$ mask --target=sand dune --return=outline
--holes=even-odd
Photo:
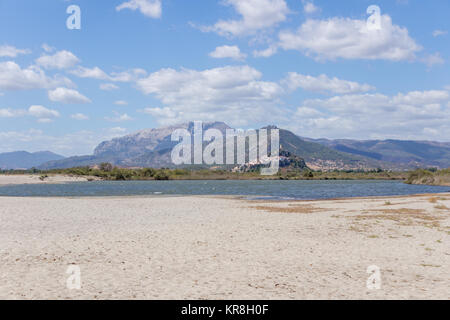
[[[438,196],[402,197],[323,201],[267,202],[211,197],[52,198],[2,198],[0,208],[0,299],[276,299],[450,299],[450,241],[450,193]],[[81,290],[69,290],[66,285],[67,278],[66,269],[72,265],[79,266],[81,273]],[[367,288],[368,267],[374,265],[380,268],[381,288],[371,290]]]

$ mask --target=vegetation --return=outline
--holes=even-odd
[[[420,169],[410,172],[406,181],[406,183],[411,184],[416,184],[437,185],[441,185],[450,186],[450,168],[442,170],[430,169]]]
[[[265,179],[270,180],[406,180],[408,176],[408,172],[397,172],[385,171],[380,169],[367,171],[361,170],[354,170],[314,171],[309,169],[289,168],[281,168],[278,174],[273,176],[261,176],[259,169],[246,172],[233,172],[224,168],[216,169],[204,169],[200,168],[190,169],[172,169],[164,168],[160,169],[148,168],[123,168],[115,167],[109,163],[102,163],[94,167],[78,167],[66,169],[42,170],[33,169],[27,170],[14,170],[0,171],[0,173],[7,174],[35,174],[39,175],[44,179],[51,175],[59,174],[73,176],[82,176],[104,180],[116,181],[135,180],[261,180]]]

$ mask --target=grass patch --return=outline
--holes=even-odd
[[[309,205],[305,205],[301,206],[297,205],[292,205],[294,206],[284,207],[260,206],[257,206],[253,208],[269,212],[282,213],[294,213],[309,214],[317,212],[322,212],[327,210],[323,208],[319,208]]]

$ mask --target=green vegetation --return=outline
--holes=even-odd
[[[73,176],[83,176],[97,179],[114,181],[137,180],[264,180],[367,180],[406,180],[408,176],[408,172],[398,172],[384,171],[380,169],[367,171],[361,170],[353,170],[315,171],[308,169],[290,168],[281,168],[279,174],[272,176],[264,176],[260,175],[259,169],[246,172],[234,172],[222,168],[218,169],[205,169],[199,168],[191,169],[172,169],[164,168],[160,169],[146,168],[119,168],[107,163],[103,163],[94,167],[78,167],[66,169],[40,170],[35,169],[27,170],[16,170],[0,171],[0,174],[35,174],[39,175],[44,179],[51,175],[59,174]]]
[[[450,168],[442,170],[430,169],[420,169],[410,172],[406,181],[406,183],[411,184],[439,185],[450,186]]]

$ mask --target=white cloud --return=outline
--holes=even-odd
[[[14,58],[19,55],[22,54],[30,54],[31,52],[30,50],[26,49],[18,49],[12,46],[6,45],[2,45],[4,46],[0,46],[0,57],[7,57]]]
[[[139,68],[135,68],[126,71],[120,72],[111,72],[110,78],[108,78],[112,81],[117,82],[130,82],[135,81],[147,75],[147,72],[144,70]]]
[[[269,57],[277,53],[278,51],[278,47],[275,45],[273,45],[263,50],[255,50],[253,53],[254,56],[257,57]]]
[[[432,34],[433,36],[434,37],[443,36],[448,34],[448,31],[444,30],[434,30]]]
[[[137,87],[146,94],[153,94],[164,106],[160,108],[146,108],[145,112],[153,114],[162,123],[172,123],[187,120],[197,119],[206,121],[213,120],[227,121],[232,124],[241,126],[263,120],[268,121],[267,114],[275,117],[282,111],[277,108],[280,96],[285,92],[280,85],[274,82],[261,81],[262,74],[257,70],[248,66],[226,66],[228,67],[217,68],[200,71],[187,69],[183,69],[179,71],[172,69],[162,69],[137,82]]]
[[[64,50],[63,51],[59,51],[53,55],[44,55],[37,59],[36,62],[39,65],[47,69],[65,69],[70,68],[77,64],[80,60],[72,53],[68,51]]]
[[[133,120],[133,118],[129,116],[129,115],[125,113],[126,114],[121,114],[115,111],[113,111],[114,115],[113,117],[105,117],[105,119],[111,122],[122,122],[129,121]]]
[[[440,90],[431,90],[429,91],[414,91],[391,96],[380,94],[361,94],[338,96],[327,99],[310,99],[304,101],[293,117],[291,123],[287,123],[287,127],[304,136],[338,138],[375,139],[432,139],[444,140],[450,135],[450,106],[448,106],[450,95],[448,91]],[[428,128],[439,132],[439,137],[433,136]]]
[[[50,122],[54,118],[61,116],[58,111],[46,108],[40,105],[31,105],[28,110],[20,109],[0,109],[0,118],[11,118],[16,117],[31,116],[37,118],[39,122]]]
[[[47,77],[44,71],[35,66],[31,66],[23,70],[19,65],[12,61],[0,62],[0,89],[9,90],[21,90],[42,89],[46,89],[62,85],[69,86],[73,86],[73,83],[66,77],[55,76],[52,78]]]
[[[353,93],[360,93],[375,90],[375,87],[371,86],[367,84],[362,84],[355,82],[338,79],[337,77],[331,78],[323,74],[316,77],[305,75],[299,74],[295,72],[290,72],[287,77],[283,82],[289,89],[294,90],[301,88],[308,91],[323,93],[348,94]]]
[[[45,134],[42,130],[32,129],[21,131],[0,131],[0,152],[6,152],[20,150],[27,150],[31,152],[47,150],[51,147],[51,151],[68,156],[76,155],[91,154],[96,146],[103,141],[122,136],[127,133],[127,130],[119,127],[109,128],[99,129],[95,131],[80,131],[64,134],[51,135]]]
[[[286,31],[279,32],[279,46],[286,50],[297,50],[309,56],[312,56],[318,59],[335,59],[339,58],[350,59],[379,59],[395,61],[415,59],[415,54],[422,49],[409,35],[408,30],[393,24],[391,18],[387,15],[381,15],[381,30],[370,30],[368,29],[366,20],[355,20],[347,18],[333,18],[326,20],[321,20],[309,19],[300,26],[296,32]]]
[[[80,104],[89,103],[92,101],[78,92],[78,91],[71,89],[60,87],[55,89],[48,92],[48,96],[51,101],[60,102],[68,104]]]
[[[20,116],[24,114],[23,110],[14,110],[9,108],[7,109],[0,109],[0,118],[11,118]]]
[[[114,104],[123,106],[128,105],[128,102],[123,100],[117,100],[119,101],[115,101]]]
[[[84,78],[89,78],[101,80],[109,80],[109,77],[104,71],[97,67],[92,68],[88,68],[80,66],[76,69],[69,72],[77,77]]]
[[[290,12],[285,0],[224,0],[223,4],[231,6],[235,9],[238,14],[243,17],[239,20],[220,20],[215,24],[213,26],[200,28],[204,31],[212,31],[224,36],[231,36],[250,35],[254,34],[258,31],[274,27],[280,23],[286,20],[287,16]]]
[[[151,18],[160,18],[162,15],[162,5],[161,0],[130,0],[132,1],[125,2],[116,7],[116,10],[119,11],[123,10],[123,9],[138,10],[143,14]]]
[[[303,8],[305,13],[308,14],[312,14],[317,12],[320,11],[320,8],[315,5],[312,1],[307,1],[303,0],[304,7]]]
[[[421,59],[429,68],[435,65],[440,65],[445,63],[444,59],[441,56],[439,52],[436,52],[436,53],[428,55]]]
[[[243,60],[246,58],[246,54],[242,53],[241,52],[238,46],[233,46],[223,45],[225,46],[216,47],[215,51],[211,52],[209,55],[214,58],[230,58],[236,60]]]
[[[104,84],[100,84],[100,89],[106,91],[110,91],[119,89],[120,88],[116,85],[111,83],[102,83]]]
[[[44,45],[43,43],[41,47],[45,52],[49,53],[55,50],[55,48],[50,46],[46,43],[44,43]]]
[[[58,111],[54,110],[48,109],[40,105],[32,105],[28,110],[28,114],[34,117],[39,118],[43,118],[45,119],[59,117],[60,115]]]
[[[89,117],[81,113],[75,113],[77,114],[72,114],[71,117],[72,119],[80,121],[87,120],[89,120]]]
[[[147,75],[147,72],[144,70],[139,68],[131,69],[126,71],[118,72],[113,72],[109,75],[98,67],[88,68],[80,66],[77,69],[70,71],[70,73],[81,78],[90,78],[100,80],[106,80],[116,82],[130,82],[135,81],[140,78]],[[110,88],[114,88],[110,85],[106,85],[105,88]]]

